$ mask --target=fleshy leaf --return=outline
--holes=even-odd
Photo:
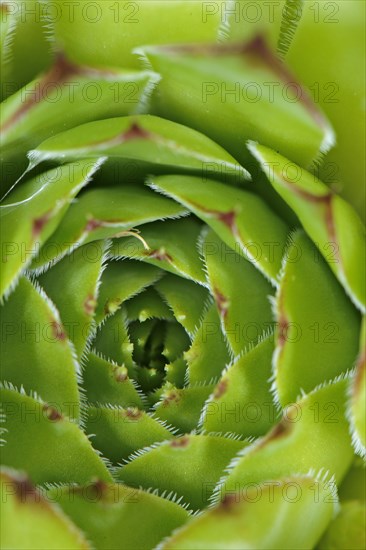
[[[44,493],[36,489],[24,474],[5,468],[1,473],[2,528],[0,538],[2,548],[12,548],[34,550],[82,550],[90,549],[89,544],[82,533],[62,511],[59,507],[46,499]]]
[[[145,109],[149,94],[159,77],[150,72],[127,71],[119,69],[90,67],[77,65],[71,62],[62,54],[58,54],[49,70],[11,96],[0,105],[2,161],[1,170],[6,184],[19,177],[26,166],[26,153],[57,133],[90,121],[132,114]]]
[[[138,259],[146,262],[204,285],[205,281],[203,266],[196,247],[201,230],[201,226],[193,216],[178,220],[159,221],[142,227],[140,234],[149,246],[147,251],[142,242],[133,237],[127,237],[115,241],[110,251],[112,257]]]
[[[120,463],[133,453],[146,446],[174,438],[173,434],[156,419],[149,414],[136,408],[129,407],[129,408],[98,406],[89,406],[88,409],[86,425],[86,432],[94,435],[92,442],[93,446],[100,451],[114,464]]]
[[[214,304],[207,311],[198,330],[195,334],[193,340],[192,345],[189,350],[185,352],[184,357],[188,365],[188,377],[191,385],[202,382],[208,383],[218,378],[225,367],[230,361],[230,355],[225,337],[222,331],[220,319]]]
[[[223,331],[232,350],[235,355],[242,353],[247,345],[257,343],[263,333],[274,325],[269,298],[273,291],[270,284],[252,264],[234,251],[226,248],[225,243],[210,229],[202,242],[202,252],[206,265],[208,282],[221,320]]]
[[[314,242],[351,299],[362,312],[366,312],[366,251],[365,228],[353,208],[314,176],[272,150],[258,144],[250,143],[248,148],[260,163],[262,168],[275,189],[297,214],[305,230]]]
[[[111,476],[105,464],[93,449],[89,440],[81,429],[61,413],[60,409],[54,407],[35,398],[5,387],[0,390],[2,407],[5,418],[4,427],[6,431],[6,442],[2,450],[2,461],[4,465],[18,469],[26,470],[34,483],[38,484],[51,483],[86,483],[95,478],[107,481],[111,481]],[[70,402],[68,407],[72,409],[74,403]]]
[[[0,205],[1,225],[2,271],[1,296],[8,294],[15,285],[20,273],[28,267],[33,257],[37,255],[41,246],[54,231],[69,207],[70,202],[77,194],[81,188],[87,184],[89,180],[100,165],[101,161],[82,160],[46,172],[17,187],[13,193]]]
[[[228,178],[239,181],[250,178],[248,172],[237,163],[234,158],[221,147],[204,135],[192,129],[165,119],[149,115],[135,115],[137,116],[115,118],[90,122],[51,137],[42,143],[28,155],[33,165],[48,160],[65,160],[83,157],[92,158],[103,156],[123,165],[128,161],[134,161],[144,167],[148,173],[178,171],[200,174],[215,174],[219,165],[224,175],[228,174]]]
[[[139,320],[141,323],[147,319],[154,318],[174,321],[174,316],[173,314],[167,305],[162,299],[154,288],[150,287],[126,302],[126,310],[129,321]]]
[[[155,288],[164,299],[173,311],[175,318],[187,331],[191,336],[195,331],[195,329],[199,326],[201,318],[204,312],[204,306],[208,299],[209,294],[207,290],[201,286],[196,284],[189,280],[174,276],[170,274],[167,274],[155,284]]]
[[[64,258],[49,270],[38,278],[39,283],[57,307],[69,338],[73,341],[79,359],[94,328],[94,318],[100,277],[105,256],[105,243],[98,241],[80,247],[72,253]]]
[[[365,3],[358,0],[335,0],[331,3],[314,4],[306,1],[302,1],[302,16],[285,61],[295,72],[332,123],[336,137],[336,145],[326,156],[316,172],[325,183],[339,190],[341,194],[359,213],[364,221],[366,212],[366,159],[364,153],[366,146],[365,105],[364,101],[365,91],[364,69],[365,61],[365,53],[362,45],[364,38]]]
[[[96,350],[105,357],[114,361],[120,365],[126,367],[130,376],[132,375],[134,371],[132,355],[133,349],[127,328],[127,319],[125,309],[121,309],[111,316],[97,329],[94,345]]]
[[[289,231],[285,223],[275,214],[271,210],[263,200],[252,193],[211,180],[205,180],[189,176],[157,176],[150,179],[150,186],[184,205],[210,226],[229,247],[248,259],[274,284],[281,265],[281,260]]]
[[[291,476],[276,480],[268,480],[261,484],[251,484],[242,492],[232,492],[216,507],[207,511],[195,518],[184,527],[178,530],[161,545],[162,550],[219,550],[223,548],[268,549],[298,550],[313,547],[331,519],[335,511],[337,500],[329,486],[311,476]],[[314,494],[320,497],[314,499]],[[304,526],[311,525],[311,529]]]
[[[355,450],[358,454],[364,457],[366,454],[366,319],[364,316],[363,320],[360,338],[360,349],[356,364],[354,377],[350,382],[350,390],[349,388],[350,398],[348,408],[348,415],[351,423],[352,431],[352,438]]]
[[[206,505],[214,487],[223,471],[235,454],[247,444],[242,441],[207,435],[186,435],[168,442],[149,448],[131,457],[132,460],[117,472],[117,478],[131,486],[140,486],[147,489],[151,487],[162,490],[171,491],[183,497],[184,501],[190,504],[193,509],[199,509]]]
[[[102,550],[150,550],[158,544],[160,540],[185,523],[189,518],[189,513],[176,503],[152,494],[118,484],[96,482],[96,483],[79,487],[68,487],[51,489],[48,493],[50,499],[57,502],[64,511],[86,535],[88,539],[93,543],[93,547]]]
[[[1,350],[1,379],[23,388],[28,392],[35,391],[46,401],[52,404],[59,410],[74,418],[79,418],[79,394],[77,380],[78,365],[74,356],[74,349],[66,334],[65,329],[57,311],[44,293],[26,278],[22,276],[16,289],[1,309],[2,325],[5,332]]]
[[[187,433],[197,428],[203,406],[205,402],[214,389],[213,385],[198,385],[179,389],[172,387],[168,387],[164,388],[160,401],[154,406],[154,410],[157,417],[179,429],[180,433]]]
[[[116,406],[144,408],[144,404],[133,380],[128,377],[128,368],[106,360],[94,353],[89,353],[85,362],[83,373],[83,386],[86,391],[86,396],[89,402],[99,403],[103,405],[108,404]]]
[[[270,382],[272,355],[274,347],[273,342],[273,335],[269,335],[255,347],[235,361],[225,372],[213,391],[205,406],[201,420],[202,426],[207,432],[232,432],[246,437],[263,435],[268,431],[278,418],[278,413],[273,402],[270,390]]]
[[[336,517],[332,520],[316,548],[318,550],[342,550],[345,548],[351,548],[355,550],[363,550],[366,546],[366,507],[364,503],[357,501],[350,501],[341,504],[341,508]]]
[[[337,484],[341,481],[348,469],[353,458],[353,451],[344,412],[344,405],[347,380],[341,380],[334,383],[323,386],[284,410],[283,419],[267,435],[253,443],[234,459],[228,470],[228,474],[222,478],[215,490],[215,500],[221,498],[232,490],[240,491],[249,484],[257,483],[269,479],[276,479],[282,476],[292,475],[295,470],[305,473],[311,470],[328,472],[330,477],[334,475]]]
[[[50,9],[50,19],[52,23],[52,35],[57,44],[62,44],[66,51],[72,58],[81,62],[107,66],[112,62],[115,66],[128,67],[139,67],[139,60],[132,52],[133,48],[141,44],[169,43],[210,42],[215,41],[224,18],[224,12],[211,5],[202,5],[202,1],[179,1],[167,2],[163,0],[135,0],[132,4],[127,0],[119,0],[118,5],[112,0],[104,0],[98,3],[96,24],[93,16],[86,15],[82,5],[74,5],[72,21],[69,14],[68,6],[59,0]],[[103,43],[103,48],[90,46]],[[164,33],[159,32],[164,28]]]
[[[56,230],[46,242],[33,262],[31,269],[44,268],[49,264],[57,261],[76,247],[96,240],[110,238],[142,224],[163,218],[174,218],[185,214],[186,210],[169,199],[160,197],[150,192],[144,187],[125,185],[118,189],[92,189],[83,194],[70,208]],[[137,243],[137,238],[133,236],[133,244]]]
[[[303,166],[308,166],[318,155],[320,151],[327,151],[334,143],[334,133],[326,118],[287,68],[270,49],[262,36],[257,36],[248,42],[225,45],[151,46],[135,49],[146,58],[147,65],[162,76],[157,88],[158,92],[155,110],[159,115],[192,127],[206,134],[224,147],[240,162],[245,166],[249,159],[245,147],[245,139],[257,140],[291,158]]]
[[[110,262],[102,274],[97,306],[96,311],[96,320],[98,324],[107,316],[115,312],[124,301],[136,295],[145,288],[159,279],[164,273],[156,267],[136,261],[130,260],[128,261],[116,261]]]
[[[1,17],[1,34],[5,34],[1,49],[4,63],[1,67],[1,90],[0,97],[2,101],[31,80],[41,71],[48,67],[52,59],[51,49],[46,36],[46,22],[42,14],[42,2],[38,0],[25,0],[21,3],[10,0],[2,0],[0,7]]]
[[[276,352],[274,358],[274,389],[277,401],[283,406],[295,401],[302,391],[308,392],[324,381],[328,381],[352,368],[358,351],[358,337],[360,325],[360,316],[331,272],[327,264],[304,232],[298,231],[293,236],[284,258],[279,288],[274,307],[277,320],[276,343]]]

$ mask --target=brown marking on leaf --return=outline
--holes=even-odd
[[[120,366],[113,368],[114,377],[117,383],[125,382],[127,379],[128,381],[128,375],[127,370],[123,367],[118,367]]]
[[[61,413],[56,409],[50,405],[46,404],[44,404],[42,410],[48,420],[53,421],[58,421],[62,420],[63,417]]]
[[[230,303],[226,297],[221,293],[217,287],[214,287],[213,291],[216,303],[219,310],[220,316],[225,320],[227,316],[228,310]]]
[[[276,55],[269,46],[266,39],[262,34],[257,34],[251,41],[229,44],[211,44],[207,45],[203,44],[191,44],[174,46],[159,46],[159,49],[167,51],[171,53],[178,53],[219,57],[224,56],[244,56],[257,66],[264,66],[273,73],[282,81],[286,84],[294,86],[296,96],[313,119],[321,128],[327,127],[327,122],[320,110],[317,109],[308,92],[304,89],[291,72]]]
[[[285,344],[287,340],[287,333],[289,325],[289,323],[283,312],[278,312],[280,313],[278,321],[278,331],[277,342],[279,347],[282,348]]]
[[[107,498],[109,494],[109,487],[107,483],[101,480],[96,480],[84,486],[70,486],[69,490],[71,494],[79,495],[84,499],[95,502]]]
[[[226,393],[228,386],[228,380],[222,379],[218,384],[215,389],[213,395],[215,399],[219,399]]]
[[[223,496],[223,497],[217,509],[216,510],[219,514],[223,512],[229,512],[231,513],[233,508],[240,500],[240,494],[228,493]]]
[[[88,220],[86,225],[85,228],[85,232],[91,232],[99,228],[103,225],[103,222],[99,220],[93,219],[92,218]]]
[[[170,446],[174,448],[183,448],[188,446],[190,441],[189,437],[185,436],[179,438],[171,440],[169,443]]]
[[[127,141],[137,139],[147,139],[151,138],[151,134],[146,130],[139,125],[138,123],[134,122],[128,130],[122,134],[123,140],[123,141]]]
[[[181,398],[180,392],[177,390],[170,390],[170,391],[165,394],[164,393],[164,398],[161,404],[165,407],[170,405],[170,404],[179,402]]]
[[[305,190],[293,185],[293,182],[281,174],[282,181],[296,194],[311,203],[322,205],[324,208],[324,219],[330,243],[337,244],[337,238],[332,206],[334,195],[331,190],[323,195],[315,195]],[[340,262],[339,246],[336,246],[334,252],[337,262]]]
[[[5,3],[1,3],[0,6],[0,10],[2,13],[2,15],[7,15],[11,13],[9,5]]]
[[[61,324],[53,320],[51,323],[54,339],[60,341],[65,341],[66,339],[66,334],[61,325]]]
[[[173,257],[162,248],[159,249],[149,250],[145,252],[145,256],[149,257],[149,258],[158,260],[159,261],[165,261],[171,263],[173,262]]]
[[[132,140],[145,139],[151,139],[156,141],[160,140],[158,136],[149,132],[143,128],[134,121],[128,129],[112,137],[101,140],[87,143],[88,147],[102,147],[102,149],[108,148],[115,147],[124,143]]]
[[[228,211],[230,212],[222,213],[218,213],[218,219],[226,225],[229,229],[233,231],[233,227],[235,226],[235,222],[236,212],[232,211]]]
[[[280,438],[286,434],[287,434],[289,430],[289,426],[286,422],[286,421],[282,420],[272,429],[268,435],[268,440],[266,441]]]
[[[125,417],[132,421],[134,421],[138,420],[143,416],[143,412],[137,408],[135,407],[128,407],[124,412]]]
[[[212,209],[207,208],[193,201],[189,201],[190,204],[200,210],[206,214],[210,217],[213,217],[224,224],[232,233],[235,238],[239,239],[240,237],[239,231],[236,223],[236,219],[237,213],[234,209],[227,212],[222,212],[218,210]]]
[[[24,475],[19,475],[11,478],[11,482],[15,490],[15,496],[19,503],[37,502],[41,502],[43,499],[42,495],[38,492],[36,488],[29,479],[29,478]]]
[[[80,67],[79,67],[68,60],[63,53],[57,53],[54,64],[44,76],[35,85],[34,89],[28,91],[27,98],[15,111],[4,124],[1,128],[2,132],[6,131],[20,120],[35,106],[48,97],[49,90],[54,93],[54,87],[62,85],[66,82],[73,76],[82,73]]]
[[[285,418],[281,418],[283,419],[271,429],[267,435],[263,437],[263,439],[259,441],[257,445],[255,446],[254,451],[260,450],[261,448],[266,447],[266,445],[274,440],[277,440],[287,436],[290,432],[292,427],[292,423]]]
[[[285,65],[275,54],[268,45],[268,44],[263,35],[256,35],[251,41],[244,45],[243,52],[247,56],[251,57],[254,62],[263,64],[281,80],[286,84],[295,87],[296,96],[317,124],[321,127],[325,126],[326,122],[321,112],[317,109],[312,100],[311,97],[296,79],[289,69]]]
[[[84,301],[83,305],[85,313],[89,316],[93,316],[95,311],[96,306],[97,304],[95,296],[91,294],[89,294]]]
[[[83,77],[89,79],[102,79],[114,77],[119,73],[111,69],[96,68],[76,64],[66,58],[64,52],[57,52],[54,64],[36,84],[33,90],[27,90],[27,98],[4,124],[1,128],[2,133],[15,124],[35,106],[45,99],[47,99],[47,94],[54,91],[55,86],[63,86],[71,77],[76,76]],[[4,4],[1,4],[1,9],[6,9]]]
[[[42,216],[33,220],[32,229],[32,235],[34,239],[38,237],[49,220],[51,216],[51,212],[47,212]]]

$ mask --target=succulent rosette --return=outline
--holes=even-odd
[[[365,230],[361,219],[364,190],[362,163],[363,65],[361,20],[364,7],[361,2],[310,3],[288,0],[269,7],[265,2],[138,1],[137,2],[2,1],[1,61],[4,78],[1,91],[1,226],[2,266],[1,289],[1,379],[2,547],[17,549],[240,549],[259,548],[360,549],[365,547]],[[339,104],[328,103],[325,92],[340,93]],[[354,81],[346,67],[351,58]],[[329,166],[337,169],[328,180]]]

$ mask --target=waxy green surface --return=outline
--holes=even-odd
[[[1,205],[3,285],[1,289],[3,323],[1,434],[3,464],[16,470],[4,470],[8,523],[2,532],[4,547],[28,548],[274,548],[363,548],[364,471],[359,464],[365,451],[364,333],[359,329],[365,306],[364,267],[364,227],[353,210],[336,192],[360,204],[361,146],[360,55],[351,53],[360,37],[357,10],[342,5],[342,21],[331,29],[324,19],[312,26],[309,4],[298,0],[282,0],[272,7],[260,2],[96,2],[91,6],[74,6],[73,22],[63,0],[47,5],[28,0],[21,9],[37,6],[48,12],[34,24],[7,13],[0,38],[5,94],[12,73],[17,92],[2,105],[5,144],[2,160],[2,189],[9,192]],[[323,78],[342,82],[342,103],[333,107],[296,82],[286,59],[311,89],[313,74],[321,87]],[[54,54],[36,57],[46,31]],[[61,98],[53,103],[47,82],[54,79]],[[339,164],[335,182],[327,177],[329,160]],[[85,90],[101,90],[101,97],[91,105]],[[24,103],[22,97],[39,86],[39,94]],[[314,7],[312,15],[324,15],[325,3]],[[353,80],[344,61],[352,57]],[[103,17],[97,22],[87,21],[101,10]],[[67,101],[72,83],[76,101]],[[318,56],[319,37],[327,42]],[[247,18],[255,12],[261,15],[254,23]],[[145,55],[144,61],[131,51],[136,48]],[[30,495],[19,503],[24,486]],[[200,513],[192,517],[184,505]],[[273,23],[268,7],[277,13]]]

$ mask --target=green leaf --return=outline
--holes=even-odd
[[[249,149],[261,164],[262,168],[275,189],[297,214],[305,230],[314,242],[351,299],[364,314],[366,310],[366,251],[365,228],[353,208],[340,197],[335,194],[324,184],[312,175],[285,158],[261,145],[250,143]]]
[[[166,379],[167,383],[173,384],[174,387],[178,388],[182,388],[185,384],[186,375],[187,371],[187,364],[184,358],[180,357],[174,361],[166,365],[165,365],[164,369],[166,374]]]
[[[94,344],[96,351],[103,355],[106,359],[114,361],[119,365],[127,368],[129,376],[133,376],[134,370],[132,355],[133,349],[127,327],[127,318],[125,309],[117,311],[114,315],[110,316],[97,330]]]
[[[64,258],[45,273],[38,277],[38,281],[57,307],[69,338],[74,344],[79,359],[82,355],[88,340],[94,328],[94,318],[97,301],[98,287],[104,260],[106,256],[106,246],[101,240],[80,247],[69,255]]]
[[[144,187],[125,185],[118,189],[106,188],[92,189],[83,194],[77,201],[71,205],[67,213],[55,231],[45,244],[31,265],[31,269],[44,269],[49,265],[57,261],[80,245],[102,239],[114,237],[139,225],[164,218],[175,218],[186,214],[186,210],[169,199],[157,196]],[[133,243],[137,242],[139,238],[133,237]]]
[[[249,159],[245,146],[246,139],[254,139],[278,151],[304,166],[308,166],[321,152],[326,152],[335,142],[333,130],[327,120],[293,75],[271,50],[262,36],[257,36],[248,42],[224,45],[156,46],[147,46],[134,50],[146,59],[147,65],[162,76],[157,88],[155,111],[159,115],[189,126],[207,135],[221,145],[245,166]]]
[[[133,237],[128,237],[115,241],[110,251],[111,257],[124,258],[129,258],[141,260],[203,285],[206,284],[202,263],[196,246],[201,232],[201,224],[191,216],[178,220],[158,221],[141,228],[140,235],[150,247],[147,251],[142,242]]]
[[[166,328],[164,342],[164,347],[162,351],[162,355],[170,362],[172,362],[179,358],[190,346],[190,339],[188,335],[184,329],[180,324],[176,323],[167,323]]]
[[[352,434],[352,440],[356,453],[365,458],[366,452],[366,317],[363,318],[360,339],[360,348],[358,357],[356,362],[355,371],[353,378],[350,382],[350,389],[349,387],[350,398],[348,406],[348,416],[351,422]]]
[[[100,165],[100,161],[81,160],[77,162],[45,172],[18,186],[0,207],[2,261],[2,282],[0,288],[0,295],[5,296],[12,291],[21,272],[28,267],[33,257],[37,255],[40,248],[55,230],[65,214],[71,201],[88,182]]]
[[[33,79],[38,73],[48,67],[52,58],[50,45],[46,36],[46,22],[43,16],[42,4],[40,0],[24,0],[20,1],[4,0],[1,3],[1,35],[6,34],[1,46],[4,65],[0,66],[2,78],[0,98],[1,101]]]
[[[228,474],[222,478],[215,491],[215,499],[220,499],[232,490],[241,491],[249,484],[257,483],[270,479],[276,479],[283,476],[290,476],[295,473],[306,473],[311,470],[327,472],[330,476],[334,476],[337,484],[341,481],[348,469],[353,458],[353,451],[344,412],[344,408],[347,380],[343,379],[334,383],[322,386],[299,401],[285,409],[282,420],[265,436],[255,442],[233,460],[228,470]]]
[[[213,385],[197,385],[180,389],[170,386],[164,387],[160,400],[154,406],[154,411],[157,417],[175,427],[179,429],[180,433],[187,433],[197,428],[203,407],[205,402],[214,389]]]
[[[366,501],[366,471],[363,458],[356,456],[355,457],[352,464],[339,487],[338,492],[340,501],[357,500],[364,502]]]
[[[127,301],[126,306],[125,304],[127,315],[129,321],[138,321],[142,322],[148,319],[154,318],[174,321],[174,315],[166,304],[154,288],[150,287],[141,293]]]
[[[151,178],[149,186],[179,202],[190,210],[211,227],[228,246],[252,262],[275,286],[276,278],[281,266],[281,260],[289,230],[283,221],[276,215],[272,211],[260,197],[238,188],[229,187],[223,183],[186,176],[161,176]]]
[[[272,287],[252,264],[234,251],[226,247],[224,242],[210,229],[202,241],[202,249],[207,271],[207,276],[211,292],[214,297],[218,313],[220,317],[223,331],[232,350],[235,355],[242,353],[247,345],[254,344],[258,342],[262,334],[273,325],[273,318],[269,298],[273,291]]]
[[[97,406],[89,406],[87,411],[86,432],[95,435],[92,439],[93,446],[100,451],[114,464],[120,463],[128,458],[128,456],[142,448],[155,443],[171,439],[174,437],[172,432],[157,419],[145,412],[133,407],[125,408],[99,405]]]
[[[207,302],[209,294],[207,290],[201,286],[190,281],[167,273],[166,275],[155,284],[155,288],[167,303],[172,310],[175,318],[186,330],[192,336],[199,324],[204,312],[204,307]]]
[[[46,401],[52,404],[59,410],[74,418],[79,418],[79,392],[77,382],[79,367],[75,357],[74,349],[67,336],[58,312],[45,294],[39,287],[35,286],[26,278],[22,277],[16,289],[1,309],[2,324],[4,332],[3,342],[1,348],[1,379],[23,388],[28,392],[35,391]]]
[[[231,365],[227,369],[214,389],[212,394],[205,404],[200,423],[207,432],[229,432],[239,434],[244,437],[264,435],[268,431],[278,418],[278,413],[272,400],[270,380],[273,348],[273,335],[270,334],[248,352],[244,354]]]
[[[332,520],[316,548],[319,550],[341,550],[345,548],[351,548],[355,550],[363,550],[366,546],[366,508],[365,504],[357,501],[350,501],[341,504],[341,508],[336,517]]]
[[[56,44],[61,43],[70,57],[81,62],[107,66],[112,63],[116,66],[126,67],[139,67],[139,60],[132,52],[133,48],[142,44],[166,43],[213,42],[216,38],[224,18],[223,10],[215,9],[217,6],[204,6],[201,1],[194,0],[187,3],[183,0],[176,1],[152,0],[137,0],[132,3],[127,0],[120,0],[117,4],[112,0],[104,0],[97,3],[96,10],[90,8],[90,14],[80,5],[74,5],[72,21],[70,20],[69,9],[61,0],[56,0],[50,10],[53,34]],[[93,17],[97,16],[97,25]],[[102,48],[95,45],[103,44]]]
[[[188,365],[188,378],[191,385],[202,382],[210,383],[214,380],[218,378],[225,367],[230,361],[230,354],[226,343],[226,339],[222,331],[220,319],[215,306],[213,305],[206,311],[201,324],[194,336],[192,344],[189,350],[185,352],[184,357]]]
[[[155,282],[163,275],[163,271],[159,270],[158,268],[141,262],[129,260],[130,261],[113,261],[108,264],[101,277],[101,282],[96,310],[96,322],[99,324],[103,319],[116,311],[123,302],[136,295]]]
[[[93,158],[106,157],[115,163],[119,163],[123,167],[127,161],[135,161],[137,165],[145,168],[148,173],[178,171],[200,174],[215,174],[218,166],[231,179],[240,181],[249,177],[248,172],[237,163],[234,158],[221,147],[204,135],[192,129],[165,119],[148,115],[138,115],[134,116],[115,118],[90,122],[51,137],[42,143],[28,154],[32,165],[48,160],[56,160],[63,161],[83,157]]]
[[[103,483],[98,482],[87,486],[57,488],[51,489],[48,493],[50,499],[55,500],[64,511],[86,535],[95,548],[102,550],[151,550],[165,537],[171,533],[171,531],[184,524],[189,518],[189,513],[179,505],[164,498],[119,484]]]
[[[246,445],[246,442],[207,435],[186,435],[169,442],[165,442],[144,450],[131,457],[131,461],[116,472],[117,478],[130,486],[140,486],[147,489],[151,487],[161,490],[172,491],[183,497],[184,501],[190,504],[193,509],[198,509],[207,505],[209,497],[225,467],[237,452]]]
[[[94,352],[89,353],[85,362],[83,373],[83,386],[86,391],[86,396],[89,402],[100,403],[103,405],[109,404],[115,406],[144,408],[144,403],[133,379],[128,378],[128,369],[113,362],[107,360],[99,356]]]
[[[329,485],[310,476],[293,476],[281,479],[267,481],[262,484],[250,484],[244,492],[234,492],[227,496],[224,501],[214,508],[204,512],[175,533],[163,543],[162,550],[220,550],[224,548],[259,549],[278,549],[289,550],[313,548],[334,514],[337,501]],[[314,498],[315,493],[320,498]]]
[[[358,351],[358,337],[360,326],[360,316],[331,272],[327,264],[304,232],[300,231],[293,234],[288,250],[285,254],[279,289],[274,304],[277,322],[276,341],[276,351],[273,362],[274,366],[274,389],[277,401],[284,406],[296,400],[302,391],[308,392],[324,381],[328,381],[352,368]]]
[[[360,47],[364,39],[365,3],[358,0],[335,0],[330,4],[324,3],[314,4],[304,1],[302,17],[285,60],[307,87],[310,93],[331,121],[337,138],[335,146],[326,156],[316,171],[320,178],[330,186],[338,189],[341,194],[358,212],[364,221],[366,212],[366,187],[365,183],[366,163],[364,152],[366,147],[366,140],[364,92],[365,87],[364,75],[365,55],[364,48]]]
[[[83,534],[70,520],[57,505],[47,500],[44,493],[36,489],[25,475],[6,468],[0,473],[1,485],[2,519],[3,524],[0,539],[2,548],[7,548],[37,550],[85,550],[90,548],[89,544]]]
[[[160,77],[150,72],[128,71],[109,67],[105,68],[78,65],[71,62],[62,54],[58,54],[49,70],[8,98],[0,105],[2,158],[1,169],[5,178],[3,185],[18,177],[26,167],[26,153],[57,133],[94,120],[128,115],[145,110],[151,90]]]
[[[43,402],[36,398],[20,393],[11,388],[4,387],[0,391],[1,396],[2,410],[5,416],[4,427],[6,431],[6,443],[2,449],[2,463],[7,466],[18,469],[26,470],[34,483],[38,484],[51,483],[85,483],[95,478],[107,481],[111,481],[111,476],[105,464],[93,449],[89,440],[81,429],[61,413],[60,409]],[[70,411],[75,404],[70,402],[69,405]]]

